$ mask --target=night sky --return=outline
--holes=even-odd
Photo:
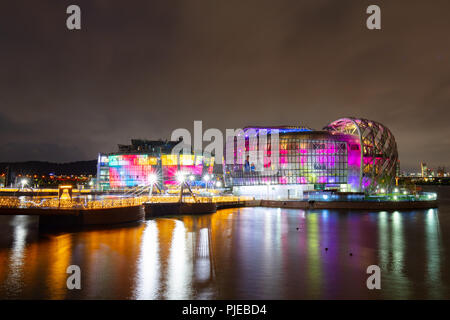
[[[2,0],[0,10],[0,161],[23,161],[27,160],[68,161],[96,159],[98,152],[115,152],[118,143],[127,144],[131,138],[168,138],[175,128],[193,128],[193,120],[203,120],[204,128],[237,128],[249,125],[305,125],[318,129],[343,116],[363,117],[378,121],[388,126],[396,137],[402,169],[417,169],[421,160],[432,166],[450,165],[450,17],[450,0],[389,1],[339,0],[200,0],[118,1],[108,0],[36,1]],[[69,4],[78,4],[82,11],[82,31],[69,31],[66,27],[66,9]],[[382,31],[371,31],[366,28],[366,7],[371,4],[380,5],[382,12]]]

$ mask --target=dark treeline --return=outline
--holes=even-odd
[[[10,174],[19,175],[47,175],[52,174],[57,175],[96,175],[97,160],[93,160],[89,161],[81,161],[66,163],[54,163],[48,162],[34,161],[11,163],[0,163],[0,173],[5,173],[9,170]]]

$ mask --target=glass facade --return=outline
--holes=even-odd
[[[391,189],[395,184],[395,180],[399,167],[398,153],[395,138],[391,131],[384,125],[375,121],[366,119],[349,117],[336,120],[323,129],[333,133],[337,132],[357,136],[363,146],[362,154],[360,158],[360,163],[361,171],[359,185],[360,189],[371,193],[375,192],[377,188],[382,188]]]
[[[262,151],[263,160],[259,159],[256,164],[251,162],[248,155],[243,164],[236,164],[237,156],[241,155],[244,150],[239,150],[236,142],[226,144],[226,155],[234,154],[234,164],[224,164],[224,180],[228,187],[275,185],[311,185],[315,188],[334,187],[349,190],[356,189],[359,176],[359,163],[360,151],[358,139],[354,135],[334,134],[326,132],[310,132],[279,133],[279,157],[271,157],[271,147],[270,136],[266,140],[266,145],[260,145],[258,140],[256,151]],[[249,138],[245,140],[245,155],[254,150],[249,145]]]

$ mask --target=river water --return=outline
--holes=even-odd
[[[450,298],[450,246],[450,187],[434,187],[440,198],[439,209],[391,212],[304,210],[266,208],[246,208],[221,210],[212,215],[157,218],[137,224],[67,233],[39,233],[36,217],[14,216],[0,216],[0,299],[348,299],[437,299]],[[66,269],[69,265],[79,265],[81,272],[81,290],[68,290]],[[378,265],[381,270],[381,290],[369,290],[366,285],[367,269],[371,265]]]

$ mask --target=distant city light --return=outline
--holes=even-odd
[[[205,181],[206,182],[208,182],[210,180],[210,176],[206,174],[203,178]]]

